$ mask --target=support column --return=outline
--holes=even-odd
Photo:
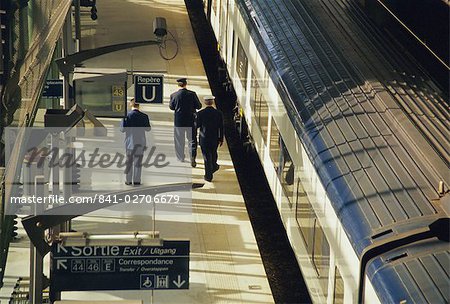
[[[43,269],[43,257],[35,247],[32,243],[30,246],[30,282],[29,299],[29,303],[34,304],[43,304],[43,276],[44,278]],[[42,174],[35,177],[35,193],[36,197],[44,197],[45,193],[45,178]],[[44,207],[42,204],[34,204],[34,213],[38,214],[42,212]],[[41,237],[44,238],[44,234],[42,233]]]
[[[63,28],[62,35],[63,40],[62,49],[62,56],[63,58],[75,53],[75,45],[72,33],[72,15],[70,10],[66,18]],[[73,106],[74,102],[70,97],[69,93],[70,81],[70,75],[65,75],[64,78],[63,88],[64,98],[64,108],[69,109]]]
[[[82,50],[81,45],[81,30],[80,11],[80,0],[74,0],[73,2],[75,9],[75,34],[76,51],[78,52]]]
[[[52,160],[51,166],[52,170],[52,180],[51,178],[52,186],[52,194],[54,195],[58,195],[60,194],[60,190],[59,185],[60,187],[59,158],[59,133],[52,133],[51,136],[51,151],[53,151]]]

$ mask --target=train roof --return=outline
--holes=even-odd
[[[438,192],[439,182],[443,182],[448,190],[450,138],[448,96],[440,91],[412,57],[385,33],[377,29],[351,0],[338,1],[262,0],[237,0],[238,7],[273,81],[278,89],[291,120],[309,155],[327,192],[329,198],[358,256],[375,240],[428,225],[439,217],[449,217],[448,206],[443,205],[443,195]],[[414,255],[402,256],[393,267],[386,260],[378,259],[371,264],[368,271],[379,296],[388,302],[413,299],[418,293],[428,302],[448,301],[448,293],[436,292],[439,288],[424,288],[421,283],[440,282],[440,287],[449,285],[448,262],[450,257],[448,244],[435,240],[427,242],[427,246],[412,245],[403,250],[415,251]],[[416,253],[420,247],[429,253]],[[408,267],[419,263],[421,267]]]

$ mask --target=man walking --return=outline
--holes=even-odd
[[[199,129],[199,141],[204,159],[205,167],[205,174],[204,179],[209,182],[211,182],[213,178],[213,173],[219,169],[219,165],[217,163],[217,149],[219,145],[222,146],[223,140],[223,117],[222,113],[214,108],[213,105],[215,97],[213,96],[207,96],[203,98],[206,108],[198,112],[197,117],[197,126]]]
[[[120,131],[126,135],[125,138],[126,153],[127,159],[125,171],[126,177],[125,185],[141,185],[141,170],[144,152],[146,148],[146,139],[145,132],[150,131],[151,127],[148,115],[147,115],[139,110],[139,104],[137,104],[133,98],[130,102],[131,110],[128,112],[126,117],[121,121]]]
[[[184,150],[186,137],[189,138],[190,154],[191,152],[190,159],[192,167],[196,167],[197,141],[197,134],[195,124],[195,120],[196,110],[201,108],[202,106],[196,93],[187,89],[187,78],[181,78],[176,80],[180,89],[172,94],[171,93],[169,108],[174,111],[174,122],[175,128],[174,135],[176,155],[179,161],[184,161],[185,157]]]

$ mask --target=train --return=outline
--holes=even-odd
[[[450,201],[449,182],[450,138],[448,92],[443,91],[410,53],[388,30],[380,28],[367,16],[363,1],[353,0],[205,0],[204,5],[218,44],[218,48],[237,96],[240,118],[248,131],[247,136],[258,154],[313,303],[449,303],[450,270],[449,229]]]

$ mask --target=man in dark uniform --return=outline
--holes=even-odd
[[[199,142],[204,159],[205,167],[205,173],[204,180],[211,182],[213,177],[213,173],[219,169],[219,165],[217,163],[217,149],[219,145],[222,146],[223,140],[223,117],[222,113],[214,108],[213,105],[215,97],[213,96],[205,96],[204,100],[206,108],[198,112],[197,117],[197,126],[199,129]]]
[[[146,139],[145,132],[150,131],[151,127],[148,116],[139,110],[139,106],[133,98],[130,102],[131,108],[126,117],[121,121],[120,131],[126,134],[125,141],[127,159],[125,171],[126,177],[125,185],[141,185],[141,169],[144,151],[146,144]]]
[[[171,94],[169,108],[175,111],[174,116],[175,133],[174,135],[176,155],[179,161],[184,161],[185,156],[184,151],[186,136],[189,140],[191,156],[190,160],[192,167],[196,167],[197,141],[197,134],[195,124],[195,120],[196,110],[201,108],[202,106],[196,93],[186,88],[187,82],[187,78],[181,78],[176,80],[180,89],[172,94]]]

